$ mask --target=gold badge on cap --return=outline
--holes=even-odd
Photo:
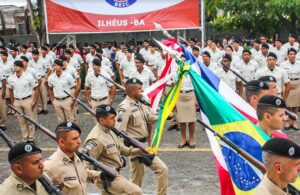
[[[292,156],[295,154],[295,148],[294,147],[290,147],[288,151],[289,155]]]
[[[30,144],[26,144],[24,148],[24,150],[28,153],[30,153],[32,150],[32,146]]]
[[[275,104],[278,106],[282,105],[281,104],[281,100],[280,99],[276,99]]]

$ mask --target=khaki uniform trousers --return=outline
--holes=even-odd
[[[63,100],[60,100],[54,99],[53,106],[55,110],[57,117],[59,123],[66,121],[69,121],[74,122],[75,120],[73,110],[71,108],[72,99],[70,97]]]
[[[99,101],[91,100],[92,107],[92,111],[93,109],[95,111],[97,107],[98,106],[102,104],[108,104],[108,99],[109,101],[108,96],[106,99]]]
[[[38,102],[39,109],[40,107],[42,111],[43,110],[47,111],[48,109],[47,105],[48,97],[48,93],[46,83],[46,77],[43,77],[42,79],[42,83],[41,83],[39,96],[38,101]]]
[[[33,124],[29,122],[23,117],[19,115],[17,115],[17,117],[21,131],[23,139],[23,141],[33,141],[34,139],[35,131],[35,127]],[[30,118],[34,118],[35,117],[34,112],[31,107],[33,97],[31,97],[23,100],[19,100],[15,99],[14,104],[16,109],[20,112],[30,117]]]
[[[2,89],[0,89],[0,127],[6,126],[7,118],[5,108],[5,102],[1,95],[2,93]]]
[[[128,181],[125,177],[120,174],[117,175],[117,176],[111,184],[111,185],[108,189],[108,191],[111,193],[107,193],[104,189],[103,185],[101,182],[97,182],[97,185],[98,187],[101,191],[101,195],[111,195],[109,194],[118,195],[142,195],[142,191],[140,187],[133,183]]]
[[[150,167],[149,168],[154,172],[156,179],[156,181],[157,195],[165,195],[167,194],[168,182],[168,168],[164,163],[159,157],[155,156]],[[130,181],[140,187],[142,186],[142,181],[145,173],[144,169],[145,165],[141,163],[139,163],[138,159],[134,157],[130,157]]]

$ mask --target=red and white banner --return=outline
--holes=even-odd
[[[114,32],[121,32],[144,31],[155,30],[154,22],[161,24],[166,29],[180,29],[199,28],[200,19],[199,18],[199,0],[46,0],[46,4],[48,28],[49,33],[91,33]]]

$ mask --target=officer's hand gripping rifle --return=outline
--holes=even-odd
[[[105,164],[98,161],[93,158],[82,152],[77,151],[76,153],[81,159],[89,162],[99,169],[104,172],[108,175],[114,178],[117,176],[118,172],[113,168]],[[23,117],[27,120],[45,133],[53,139],[56,140],[56,135],[50,130],[40,124],[26,115],[23,114],[16,109],[11,105],[9,103],[8,107],[9,107],[19,114],[19,115]]]
[[[146,154],[149,154],[148,150],[147,152],[147,147],[144,143],[140,142],[137,140],[132,138],[127,135],[122,131],[119,130],[115,128],[111,128],[111,129],[116,135],[121,137],[128,141],[130,144],[137,148],[138,148]],[[65,90],[64,92],[68,95],[79,104],[87,111],[92,115],[95,117],[96,117],[96,115],[94,111],[86,104],[77,98],[76,98],[67,92]]]
[[[42,173],[42,177],[39,179],[38,179],[39,181],[45,189],[49,195],[62,195],[62,194],[59,188],[51,182],[48,178],[48,177],[43,174]],[[1,128],[0,130],[0,137],[5,141],[9,148],[12,148],[15,144],[15,142],[10,139]]]

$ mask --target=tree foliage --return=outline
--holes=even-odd
[[[285,32],[291,32],[295,33],[297,31],[296,26],[300,24],[300,0],[230,0],[231,1],[225,0],[207,0],[206,5],[206,15],[208,15],[207,20],[211,23],[213,27],[219,30],[233,30],[240,29],[245,31],[252,35],[264,34],[265,35],[271,35],[276,32],[280,33]]]

